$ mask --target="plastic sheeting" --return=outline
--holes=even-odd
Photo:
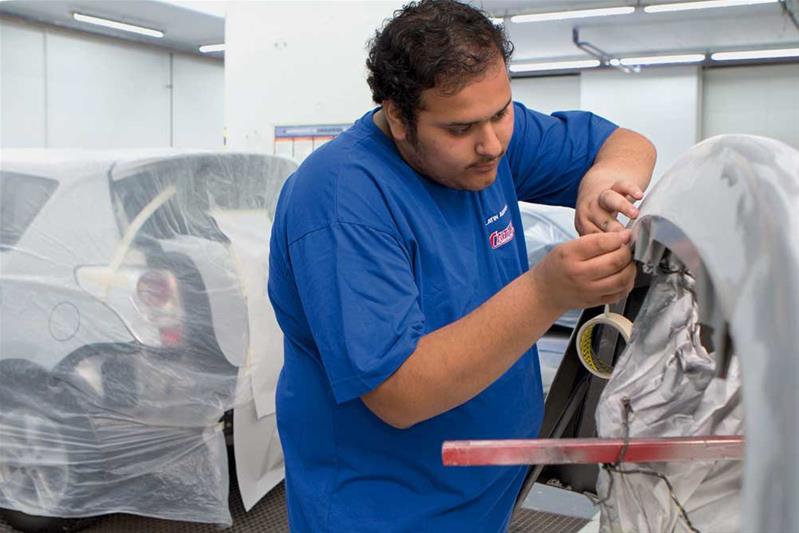
[[[743,433],[743,408],[739,367],[734,357],[725,380],[717,377],[719,358],[705,350],[701,342],[693,279],[676,260],[672,259],[665,271],[658,271],[634,326],[632,338],[601,398],[596,414],[598,433],[604,437],[648,436],[739,435]],[[694,461],[690,463],[657,463],[619,466],[613,474],[602,469],[598,481],[598,494],[602,497],[611,496],[602,504],[602,532],[648,531],[653,532],[676,532],[691,531],[671,497],[679,501],[695,529],[717,533],[740,531],[740,497],[742,464],[735,461]],[[662,474],[670,481],[670,488],[662,478],[640,473],[640,470]]]
[[[634,257],[656,275],[642,309],[635,321],[632,337],[601,396],[596,416],[599,437],[740,434],[745,420],[745,461],[701,462],[616,466],[626,474],[601,472],[597,491],[603,500],[602,530],[666,532],[690,530],[676,502],[685,510],[693,528],[700,531],[799,531],[799,524],[799,390],[799,256],[799,152],[779,142],[759,137],[732,135],[705,140],[680,158],[647,195],[633,229]],[[662,478],[628,471],[632,469],[664,474],[673,487],[673,495]]]
[[[74,517],[124,512],[170,519],[229,524],[227,455],[221,419],[226,410],[245,408],[252,426],[270,408],[269,389],[283,360],[281,342],[263,338],[272,326],[252,291],[262,291],[265,280],[256,280],[268,246],[268,230],[281,184],[296,165],[288,160],[257,154],[198,152],[80,152],[4,149],[0,180],[0,293],[3,319],[0,323],[0,506],[36,515]],[[271,443],[246,449],[259,463]]]

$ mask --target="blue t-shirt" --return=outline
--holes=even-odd
[[[292,530],[305,532],[422,531],[499,531],[507,529],[512,507],[526,472],[526,467],[442,467],[441,447],[444,440],[536,438],[543,415],[543,398],[537,350],[534,345],[503,376],[467,403],[405,430],[396,429],[375,416],[360,399],[395,372],[414,350],[421,337],[468,314],[529,268],[517,200],[573,207],[579,182],[615,125],[590,113],[570,112],[542,115],[514,102],[514,132],[493,185],[476,192],[445,188],[416,173],[401,157],[394,144],[373,122],[373,109],[340,136],[315,151],[287,181],[280,196],[272,232],[268,292],[284,335],[284,363],[277,389],[277,422],[285,457],[288,512]]]

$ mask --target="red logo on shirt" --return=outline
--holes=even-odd
[[[496,249],[504,245],[513,240],[515,233],[513,225],[511,220],[508,226],[504,229],[495,231],[490,235],[489,240],[490,244],[493,249]]]

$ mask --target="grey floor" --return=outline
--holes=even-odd
[[[587,498],[556,488],[536,484],[519,511],[515,515],[510,528],[511,533],[533,532],[538,533],[576,533],[586,526],[594,512],[593,507]],[[233,518],[233,526],[223,531],[236,532],[258,532],[281,533],[289,531],[286,516],[284,491],[282,484],[272,491],[249,512],[245,513],[238,491],[231,491],[230,507]],[[103,517],[82,531],[91,533],[220,533],[220,528],[216,525],[169,521],[130,515],[117,514]],[[10,533],[16,531],[0,520],[0,533]]]

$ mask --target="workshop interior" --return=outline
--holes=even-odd
[[[320,160],[364,113],[375,107],[366,78],[367,43],[406,1],[1,0],[0,5],[0,532],[291,531],[276,396],[284,355],[284,335],[269,297],[270,237],[285,183],[309,161]],[[615,303],[568,310],[536,342],[544,412],[538,439],[453,438],[442,442],[440,464],[451,470],[526,465],[507,530],[513,532],[799,532],[799,0],[468,0],[504,30],[515,47],[507,68],[513,100],[539,113],[586,110],[646,136],[657,150],[657,162],[635,218],[618,217],[631,232],[629,247],[637,275],[631,292]],[[561,244],[580,238],[572,207],[518,202],[522,228],[515,228],[532,270]],[[474,246],[472,242],[448,242],[451,248]]]

